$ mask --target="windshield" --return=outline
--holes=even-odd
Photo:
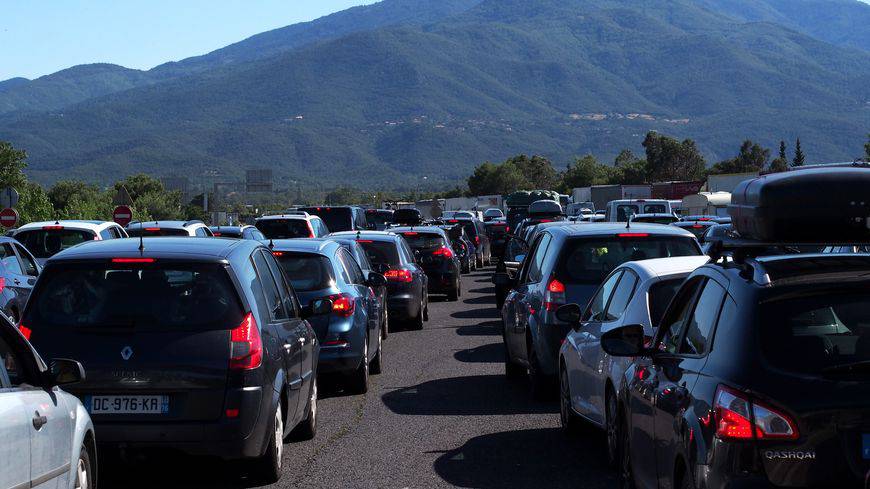
[[[694,239],[686,237],[662,236],[649,236],[645,237],[575,238],[568,240],[563,247],[557,268],[560,278],[567,283],[576,284],[599,285],[613,269],[626,262],[657,258],[700,255],[700,252]]]
[[[284,270],[294,289],[299,292],[315,291],[331,287],[335,281],[330,260],[322,255],[298,253],[277,252],[277,259]]]
[[[20,242],[37,258],[48,258],[63,250],[83,242],[94,240],[96,235],[93,232],[85,230],[64,229],[50,230],[41,230],[35,230],[23,231],[16,234],[15,238]]]
[[[304,219],[261,219],[256,222],[256,227],[264,234],[267,239],[282,239],[305,238],[313,237],[313,233],[310,228],[308,221]]]
[[[138,331],[227,329],[241,323],[243,313],[236,291],[223,266],[215,264],[162,264],[158,262],[138,266],[113,266],[104,262],[51,266],[40,278],[38,287],[33,291],[26,321],[44,331],[56,328],[89,327],[111,329],[134,329]]]
[[[411,233],[402,233],[411,248],[415,250],[426,250],[435,248],[439,248],[445,245],[445,241],[443,237],[437,234],[419,233],[409,232]]]
[[[652,214],[657,213],[664,213],[668,212],[666,205],[662,204],[645,204],[643,213],[648,213]]]
[[[365,215],[367,224],[372,228],[383,229],[388,224],[392,222],[393,218],[393,213],[385,211],[367,211]]]
[[[330,232],[336,232],[349,231],[353,230],[353,224],[352,211],[350,208],[342,207],[337,208],[321,207],[320,208],[312,207],[310,208],[303,208],[299,210],[319,216]]]
[[[826,293],[772,302],[762,305],[760,329],[762,352],[767,361],[775,367],[783,370],[805,374],[821,374],[827,370],[836,370],[840,366],[861,362],[870,362],[870,304],[867,300],[867,291],[855,292]],[[859,372],[839,371],[836,375],[848,375],[852,373],[870,374],[870,368]]]
[[[141,235],[145,237],[160,237],[183,236],[189,236],[189,232],[185,229],[177,228],[146,227],[145,228],[137,227],[138,228],[129,229],[127,230],[129,237],[138,237]]]
[[[369,259],[373,265],[385,265],[392,267],[400,265],[400,260],[397,248],[395,243],[387,241],[359,240],[358,242],[362,247]]]
[[[416,224],[421,222],[421,215],[418,210],[414,209],[400,209],[395,211],[392,217],[392,222],[399,224]]]

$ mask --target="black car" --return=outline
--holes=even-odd
[[[449,237],[443,230],[436,226],[422,226],[418,227],[397,227],[390,230],[404,237],[417,258],[418,262],[425,272],[428,278],[428,293],[447,294],[448,300],[457,301],[461,293],[461,268],[455,252],[451,246]]]
[[[464,228],[460,225],[439,225],[437,226],[445,231],[450,239],[452,248],[455,252],[460,263],[462,273],[469,273],[473,270],[476,270],[476,248],[471,240],[466,234]]]
[[[476,249],[477,268],[482,268],[492,263],[492,257],[491,244],[483,222],[475,218],[469,219],[450,219],[444,222],[451,225],[461,224],[465,230],[466,234],[474,242]]]
[[[708,229],[718,225],[713,221],[678,221],[670,224],[670,225],[684,229],[690,232],[698,238],[699,240],[703,238]]]
[[[397,209],[393,214],[393,224],[398,225],[412,226],[419,225],[423,222],[423,217],[420,211],[415,208],[404,208],[402,209]]]
[[[87,379],[67,389],[82,399],[94,423],[101,444],[172,449],[230,459],[249,459],[254,476],[272,482],[281,476],[283,443],[290,435],[311,439],[316,431],[317,373],[320,346],[306,316],[332,312],[332,300],[320,300],[303,309],[270,249],[255,240],[164,238],[142,239],[121,239],[95,242],[65,250],[49,260],[25,310],[20,327],[27,330],[32,344],[47,356],[79,359],[87,370]]]
[[[484,223],[487,236],[489,237],[491,250],[491,256],[496,258],[496,260],[500,260],[503,256],[505,248],[509,239],[509,235],[511,230],[506,220],[502,219],[494,219]]]
[[[17,324],[39,275],[41,268],[36,260],[25,247],[15,239],[6,237],[0,237],[0,309],[10,320],[13,324]]]
[[[422,329],[424,321],[428,320],[428,278],[424,271],[416,262],[414,253],[402,236],[389,232],[377,232],[372,231],[359,233],[336,233],[337,236],[352,235],[365,251],[373,267],[384,274],[387,280],[387,299],[388,315],[395,321],[409,322],[414,329]]]
[[[317,216],[322,220],[329,232],[355,231],[359,230],[362,231],[368,229],[368,222],[366,218],[365,212],[362,208],[354,206],[315,206],[298,208],[298,211]]]
[[[383,270],[375,270],[375,267],[369,259],[365,249],[357,242],[356,238],[359,233],[347,232],[332,234],[326,238],[336,241],[342,245],[353,257],[362,270],[364,276],[367,277],[372,273],[376,273],[380,274]],[[388,327],[389,317],[387,305],[387,290],[386,283],[378,286],[372,286],[371,288],[374,292],[376,300],[372,302],[373,309],[369,314],[379,322],[382,339],[388,336]]]
[[[238,239],[258,240],[258,241],[267,239],[262,232],[252,225],[244,225],[240,226],[211,226],[209,229],[211,230],[214,237],[218,237]]]
[[[387,209],[366,209],[365,214],[367,225],[367,229],[382,231],[389,227],[392,224],[394,211]]]

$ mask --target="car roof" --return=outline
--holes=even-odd
[[[186,229],[189,227],[200,225],[205,226],[201,221],[195,220],[190,221],[170,220],[156,220],[158,221],[133,222],[128,225],[126,229],[136,229],[146,227],[151,227],[169,229]]]
[[[390,228],[390,231],[394,233],[417,232],[437,234],[441,235],[446,237],[446,233],[440,228],[436,226],[402,226]]]
[[[674,214],[670,213],[640,213],[638,214],[634,214],[633,218],[646,217],[675,217]]]
[[[89,241],[66,249],[48,259],[50,263],[69,260],[107,259],[117,257],[154,257],[189,258],[193,261],[210,261],[224,259],[235,249],[240,246],[253,248],[263,245],[259,242],[250,240],[232,240],[201,238],[195,239],[187,237],[145,237],[141,241],[145,248],[140,252],[140,238],[127,238],[107,240]]]
[[[585,236],[596,236],[635,233],[643,233],[660,236],[666,236],[695,237],[690,232],[675,226],[650,223],[632,223],[630,227],[626,227],[626,223],[575,223],[567,221],[570,224],[562,226],[555,226],[547,230],[553,234],[559,233],[570,237]]]
[[[335,240],[320,238],[298,238],[296,239],[282,239],[272,240],[270,247],[275,251],[286,251],[325,254],[324,255],[334,252],[341,244]]]
[[[330,233],[327,237],[349,238],[354,239],[358,237],[368,239],[378,239],[386,241],[393,241],[399,236],[393,232],[368,230],[366,231],[345,231]]]
[[[687,275],[710,261],[710,256],[700,255],[702,256],[690,256],[659,258],[627,262],[621,265],[617,268],[629,268],[636,272],[642,281],[654,278],[661,278],[676,275]]]
[[[37,229],[40,229],[45,226],[55,226],[60,225],[66,228],[91,230],[92,231],[99,231],[116,224],[112,221],[84,220],[56,220],[54,221],[49,221],[33,222],[23,225],[15,230],[16,233],[22,231]]]
[[[256,221],[275,220],[289,220],[296,219],[300,220],[317,219],[321,218],[315,215],[291,214],[279,214],[275,215],[262,216],[257,218],[256,217]]]

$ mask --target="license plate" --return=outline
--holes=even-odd
[[[862,434],[862,449],[863,459],[870,460],[870,434]]]
[[[89,413],[94,414],[163,414],[168,413],[169,407],[169,400],[168,396],[114,396],[109,395],[105,396],[89,396],[86,400],[86,406]]]

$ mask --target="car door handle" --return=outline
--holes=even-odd
[[[32,423],[34,427],[37,431],[41,429],[48,421],[47,417],[40,415],[37,410],[33,419],[32,418]]]

